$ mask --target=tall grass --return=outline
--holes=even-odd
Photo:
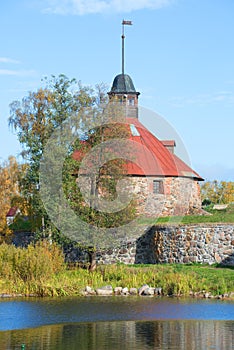
[[[70,270],[65,266],[63,254],[58,246],[53,244],[51,245],[46,241],[42,241],[35,245],[31,245],[27,248],[17,248],[12,245],[4,244],[0,245],[0,293],[20,294],[34,294],[40,296],[69,296],[80,295],[87,285],[95,289],[104,285],[110,284],[113,288],[118,286],[131,288],[132,287],[138,288],[145,284],[155,287],[162,287],[164,295],[188,295],[192,292],[198,292],[203,291],[210,292],[215,295],[234,292],[234,269],[228,268],[219,268],[216,266],[192,265],[181,265],[177,264],[171,265],[137,265],[127,266],[122,264],[98,266],[97,270],[91,273],[87,270],[80,268]]]
[[[209,292],[215,295],[234,292],[234,270],[227,268],[222,269],[215,266],[193,265],[188,266],[175,264],[173,265],[157,265],[137,266],[115,265],[99,266],[95,272],[90,273],[86,270],[80,269],[73,271],[66,271],[58,275],[60,282],[64,286],[64,290],[68,294],[73,292],[78,295],[86,285],[96,288],[105,285],[110,284],[113,288],[118,286],[131,288],[132,287],[138,288],[145,284],[155,287],[162,287],[164,295],[183,295],[188,296],[192,291],[193,293],[202,291]]]
[[[15,280],[22,280],[23,282],[34,281],[39,281],[46,280],[55,274],[61,271],[65,268],[64,259],[63,255],[60,249],[54,244],[50,245],[47,241],[41,241],[35,245],[31,244],[26,248],[17,248],[12,245],[8,245],[4,243],[0,246],[0,278],[10,279]]]

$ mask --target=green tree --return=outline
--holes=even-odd
[[[67,117],[73,113],[78,113],[83,107],[92,106],[96,103],[98,98],[94,93],[93,89],[83,86],[74,79],[68,79],[64,74],[57,77],[53,76],[49,79],[45,78],[44,81],[45,87],[39,89],[35,92],[31,92],[20,101],[11,102],[10,109],[9,125],[17,134],[19,141],[23,147],[22,156],[24,160],[28,163],[28,166],[26,175],[21,183],[24,195],[30,203],[35,220],[36,220],[40,226],[42,216],[48,221],[46,213],[41,202],[38,191],[39,187],[39,171],[40,163],[45,145],[47,141],[55,129],[62,126]]]
[[[103,198],[111,207],[111,203],[118,198],[117,188],[118,182],[126,178],[127,171],[125,159],[119,158],[119,153],[116,149],[116,145],[107,149],[113,159],[116,153],[116,158],[107,162],[103,161],[101,152],[95,153],[88,159],[92,163],[102,164],[102,166],[98,166],[98,172],[90,173],[88,168],[85,168],[85,172],[79,176],[89,177],[90,182],[88,202],[84,200],[80,188],[77,184],[78,178],[73,175],[78,175],[82,159],[96,146],[115,139],[122,140],[129,138],[129,129],[125,124],[117,123],[104,125],[88,131],[85,137],[85,141],[78,140],[73,145],[70,156],[66,160],[63,175],[64,175],[63,188],[66,196],[70,203],[71,207],[78,215],[85,222],[98,228],[115,228],[126,224],[132,221],[136,216],[136,207],[134,198],[123,208],[116,211],[110,212],[101,211],[98,207],[98,201]],[[86,251],[88,252],[90,260],[90,270],[95,269],[96,263],[95,259],[96,255],[96,246],[86,246]],[[108,237],[103,237],[104,245]],[[97,237],[100,235],[97,232]]]
[[[110,214],[103,213],[92,205],[86,205],[81,192],[78,187],[75,174],[79,172],[82,159],[75,160],[73,155],[75,151],[81,152],[84,156],[95,146],[116,138],[128,138],[127,128],[122,123],[125,118],[119,118],[120,111],[117,106],[109,106],[106,101],[105,87],[101,84],[94,89],[85,87],[74,79],[70,80],[63,75],[44,80],[45,87],[30,93],[21,101],[15,101],[10,106],[10,113],[9,124],[17,133],[19,140],[23,147],[22,155],[29,165],[22,183],[24,194],[30,203],[37,228],[41,227],[42,217],[48,232],[53,233],[58,238],[60,232],[54,228],[48,216],[40,197],[41,191],[39,182],[40,164],[46,164],[46,171],[50,176],[50,181],[45,185],[53,185],[53,192],[47,192],[47,186],[43,187],[46,194],[44,202],[47,209],[52,207],[52,216],[58,224],[58,229],[63,226],[64,219],[67,229],[75,231],[73,219],[61,216],[63,194],[66,198],[65,206],[69,205],[86,223],[100,227],[115,227],[131,220],[135,214],[133,200],[126,209]],[[101,198],[112,201],[117,197],[116,185],[126,174],[126,168],[122,159],[113,159],[102,164],[98,172],[93,179],[93,185],[90,198],[91,201],[96,201]],[[61,160],[65,160],[63,167],[62,188],[59,183],[59,170],[61,166]],[[76,141],[71,144],[65,136],[76,134]],[[90,256],[94,255],[95,245],[88,249]],[[108,152],[115,156],[115,150],[112,146]],[[53,148],[47,153],[48,144]],[[116,124],[116,115],[121,122]],[[41,163],[47,156],[47,162]],[[96,162],[97,158],[92,160]]]

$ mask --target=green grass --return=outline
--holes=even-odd
[[[229,205],[226,209],[220,210],[213,210],[212,208],[208,207],[206,209],[207,212],[211,214],[212,215],[199,215],[177,216],[171,217],[151,218],[140,218],[138,221],[140,225],[146,225],[169,224],[174,224],[178,223],[183,224],[188,224],[211,223],[234,223],[234,204],[229,204]]]
[[[118,286],[131,288],[132,287],[138,288],[145,284],[155,287],[161,287],[165,295],[183,295],[188,296],[192,291],[193,293],[202,291],[209,292],[213,295],[217,295],[234,292],[234,267],[223,267],[216,265],[211,266],[207,265],[193,264],[187,265],[183,264],[145,265],[126,265],[122,264],[106,265],[99,265],[96,271],[91,273],[86,269],[79,268],[71,269],[65,264],[63,255],[59,247],[55,244],[50,245],[47,241],[41,241],[35,245],[30,245],[26,248],[18,248],[4,243],[0,245],[0,294],[4,293],[9,294],[24,294],[22,295],[34,294],[40,296],[66,296],[81,295],[86,285],[95,288],[110,284],[113,288]]]
[[[10,293],[35,294],[39,296],[72,296],[81,295],[86,285],[95,288],[105,285],[112,285],[113,288],[119,286],[131,288],[132,287],[139,288],[144,284],[148,284],[153,287],[161,287],[165,295],[181,295],[188,296],[192,291],[193,293],[202,291],[209,292],[214,296],[226,293],[234,292],[234,269],[215,266],[195,265],[181,265],[177,264],[169,265],[120,265],[106,265],[99,266],[95,272],[91,273],[84,269],[79,268],[72,270],[65,269],[53,274],[45,279],[32,279],[29,281],[25,281],[19,278],[11,279],[5,279],[1,275],[0,284],[0,293]]]
[[[234,223],[234,204],[229,204],[227,208],[222,210],[213,210],[211,206],[205,208],[206,211],[212,215],[193,215],[181,216],[161,217],[153,218],[139,217],[136,222],[140,225],[150,225],[173,224],[189,224],[212,223]],[[17,219],[10,227],[13,231],[32,231],[32,223],[29,221],[25,221],[21,218]]]

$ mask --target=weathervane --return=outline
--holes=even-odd
[[[122,73],[124,76],[124,41],[125,37],[124,32],[124,26],[127,25],[132,25],[132,21],[127,20],[123,20],[122,23]]]

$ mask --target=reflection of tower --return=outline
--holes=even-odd
[[[131,21],[127,21],[123,20],[122,25],[122,73],[118,75],[114,78],[113,84],[110,92],[108,93],[110,102],[114,103],[118,103],[126,107],[126,116],[131,117],[138,118],[138,97],[140,93],[136,91],[133,83],[131,77],[124,72],[124,42],[125,38],[124,31],[124,26],[133,24]]]

